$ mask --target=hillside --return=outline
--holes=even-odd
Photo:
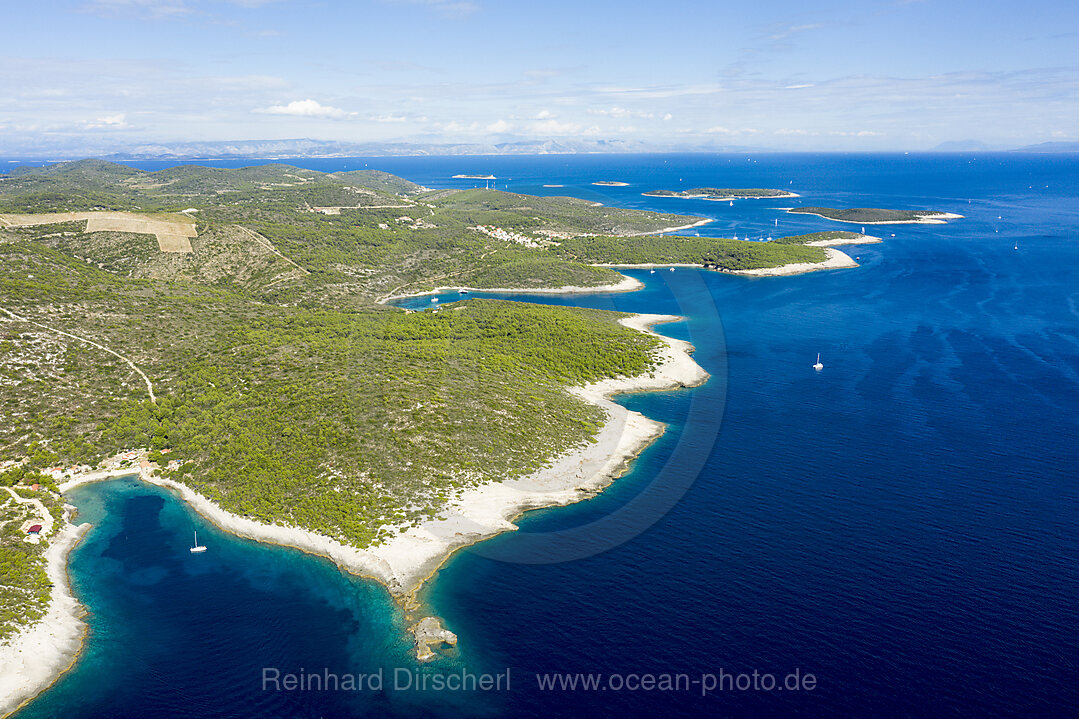
[[[432,516],[455,488],[522,474],[589,438],[602,420],[600,411],[563,392],[564,386],[649,370],[654,340],[618,325],[613,313],[473,300],[412,314],[377,304],[379,297],[443,285],[541,287],[612,284],[622,278],[601,264],[675,261],[742,269],[824,259],[820,248],[789,244],[648,235],[666,227],[696,223],[699,218],[605,207],[569,197],[535,197],[489,190],[429,191],[389,174],[369,171],[327,174],[276,164],[233,170],[186,166],[151,173],[94,160],[17,171],[0,180],[0,207],[23,214],[0,214],[0,459],[22,459],[36,440],[47,450],[38,463],[91,464],[126,447],[165,449],[186,462],[179,477],[233,511],[264,520],[284,520],[361,546],[377,540],[393,525]],[[195,226],[189,246],[167,246],[148,232],[173,221]],[[125,227],[138,219],[148,230],[95,232],[94,226]]]

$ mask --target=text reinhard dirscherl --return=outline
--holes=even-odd
[[[387,675],[382,668],[367,674],[335,673],[326,668],[321,671],[305,671],[302,667],[298,672],[284,673],[276,667],[263,667],[262,672],[262,690],[295,692],[380,691],[386,690],[397,691],[507,691],[511,689],[511,677],[509,667],[502,673],[476,673],[463,669],[456,672],[424,672],[402,667],[395,668],[391,675]]]
[[[641,692],[693,692],[705,696],[722,692],[775,691],[814,691],[817,687],[817,676],[799,669],[783,675],[753,671],[749,673],[732,673],[722,670],[694,675],[683,673],[559,673],[535,674],[536,688],[544,692],[604,691]],[[423,671],[402,667],[395,668],[389,675],[382,668],[367,674],[333,673],[329,669],[283,673],[279,668],[263,667],[262,672],[262,691],[311,692],[361,691],[508,691],[512,689],[510,667],[500,673],[476,673],[463,669],[453,672]]]

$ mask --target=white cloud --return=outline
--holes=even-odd
[[[721,126],[714,126],[704,130],[705,133],[714,134],[720,134],[729,135],[738,134],[736,130],[734,130]]]
[[[529,80],[538,81],[548,80],[562,75],[564,71],[550,68],[540,68],[536,69],[526,70],[524,74]]]
[[[190,14],[194,10],[183,0],[91,0],[81,7],[83,11],[99,14],[133,13],[158,19]]]
[[[197,5],[199,0],[87,0],[81,7],[82,11],[103,14],[133,13],[139,15],[155,18],[166,18],[181,15],[187,15],[197,12],[192,5]],[[246,8],[256,8],[283,0],[224,0],[229,4]]]
[[[664,121],[668,121],[673,119],[673,115],[671,113],[666,113],[662,118]]]
[[[88,129],[95,129],[110,128],[121,129],[129,127],[126,121],[126,116],[122,113],[101,117],[85,124]]]
[[[511,129],[512,125],[503,119],[502,119],[490,124],[485,128],[490,132],[497,133],[503,133],[507,132]]]
[[[613,86],[596,88],[596,93],[609,96],[632,100],[637,99],[665,99],[691,96],[716,94],[722,92],[723,88],[717,83],[708,84],[664,87],[660,86],[646,87],[633,87]]]
[[[372,115],[367,117],[368,120],[380,123],[404,123],[408,121],[408,117],[401,115],[395,115],[391,113],[386,114]]]
[[[292,101],[286,105],[277,105],[255,110],[255,112],[266,114],[330,118],[339,119],[349,115],[343,109],[323,105],[312,99]]]
[[[769,36],[769,40],[776,41],[783,40],[793,35],[803,32],[816,29],[823,27],[822,23],[811,23],[813,24],[794,25],[788,26]]]
[[[810,88],[816,86],[812,83],[807,83],[805,84],[795,84],[789,85],[784,87],[784,89],[797,89]]]
[[[423,5],[428,7],[442,15],[448,17],[457,18],[466,16],[474,13],[479,10],[479,5],[469,0],[382,0],[391,4]]]
[[[448,134],[453,133],[475,133],[481,130],[481,126],[477,122],[465,123],[461,123],[457,121],[451,121],[447,123],[433,123],[434,127]]]
[[[632,110],[622,107],[616,106],[608,109],[602,108],[591,108],[586,111],[590,114],[603,115],[619,119],[630,118],[632,117],[644,119],[651,119],[656,116],[652,113]]]

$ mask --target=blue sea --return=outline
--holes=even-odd
[[[449,656],[419,670],[410,658],[401,613],[379,586],[344,574],[324,559],[224,535],[164,491],[125,479],[77,488],[69,497],[93,528],[71,557],[70,574],[90,627],[82,659],[55,686],[17,715],[20,719],[161,717],[475,717],[635,716],[816,717],[1062,716],[1079,710],[1079,155],[700,155],[388,158],[290,161],[315,170],[381,168],[433,188],[484,185],[453,174],[495,174],[499,190],[579,196],[617,206],[696,214],[716,220],[692,233],[761,237],[854,227],[781,211],[795,204],[937,209],[966,216],[949,224],[866,227],[884,243],[847,248],[862,267],[783,278],[743,278],[691,269],[628,272],[646,284],[640,292],[606,295],[506,296],[518,300],[685,316],[659,331],[692,341],[712,380],[701,388],[622,397],[624,405],[668,424],[667,432],[604,494],[573,506],[529,513],[520,529],[462,552],[437,574],[422,598],[461,639]],[[790,188],[800,199],[725,202],[642,197],[643,191],[697,186]],[[367,684],[355,691],[291,691],[262,685],[267,672],[366,675]],[[500,689],[430,689],[432,680],[482,676],[502,677]],[[209,552],[188,553],[194,529]],[[627,187],[596,187],[595,181],[627,181]],[[401,304],[430,307],[430,297]]]

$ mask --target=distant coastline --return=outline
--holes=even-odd
[[[947,220],[962,219],[963,215],[945,212],[927,211],[907,211],[877,210],[873,208],[857,208],[850,210],[835,210],[831,208],[789,208],[785,210],[790,214],[813,215],[832,221],[863,225],[922,224],[946,224]],[[864,219],[858,216],[846,216],[855,213],[871,213]],[[885,213],[896,213],[896,218],[888,218]],[[872,212],[879,213],[875,216]]]
[[[824,248],[827,257],[824,261],[816,263],[794,263],[772,267],[738,270],[706,267],[696,263],[640,263],[636,264],[616,263],[597,263],[592,266],[621,269],[697,268],[727,274],[762,277],[769,276],[788,276],[824,270],[853,268],[860,266],[850,256],[834,247],[844,245],[876,244],[882,242],[881,238],[865,235],[807,242],[804,245]]]
[[[663,198],[700,199],[711,201],[732,201],[738,199],[769,199],[792,198],[801,197],[796,193],[783,190],[761,189],[697,188],[679,191],[654,190],[641,193],[641,196]]]

